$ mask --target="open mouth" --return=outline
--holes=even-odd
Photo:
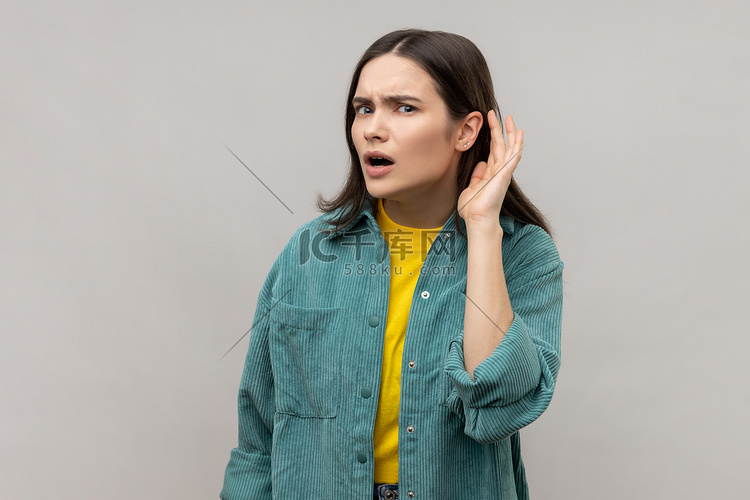
[[[390,159],[379,157],[373,157],[369,159],[369,164],[376,167],[388,166],[393,164],[393,161],[389,160]]]
[[[379,152],[367,152],[364,156],[365,164],[374,167],[384,167],[392,165],[395,163],[393,159]]]

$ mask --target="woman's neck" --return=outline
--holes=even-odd
[[[434,199],[410,200],[406,202],[391,200],[393,199],[383,199],[383,206],[389,218],[393,221],[400,225],[413,228],[435,228],[442,227],[447,221],[453,213],[455,209],[455,200],[441,200],[436,198]]]

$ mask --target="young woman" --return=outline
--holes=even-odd
[[[511,178],[521,156],[523,134],[507,116],[507,147],[499,118],[491,78],[483,56],[472,42],[456,34],[405,29],[383,36],[366,51],[356,67],[347,100],[346,134],[352,165],[345,186],[336,198],[318,203],[325,214],[298,229],[270,271],[259,298],[239,394],[239,445],[231,452],[221,499],[317,498],[516,499],[529,498],[517,431],[537,419],[550,403],[559,366],[563,266],[544,219]]]

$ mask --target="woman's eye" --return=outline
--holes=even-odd
[[[401,105],[400,107],[399,105],[398,111],[402,112],[409,113],[416,111],[416,108],[412,107],[414,106],[406,105]]]
[[[368,114],[372,112],[372,109],[367,106],[359,106],[355,109],[357,114]]]

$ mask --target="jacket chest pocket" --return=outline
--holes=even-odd
[[[270,321],[269,346],[275,390],[276,411],[303,417],[332,418],[336,416],[341,393],[339,372],[341,347],[341,329],[338,320],[340,316],[340,308],[305,308],[279,302],[270,312]]]

